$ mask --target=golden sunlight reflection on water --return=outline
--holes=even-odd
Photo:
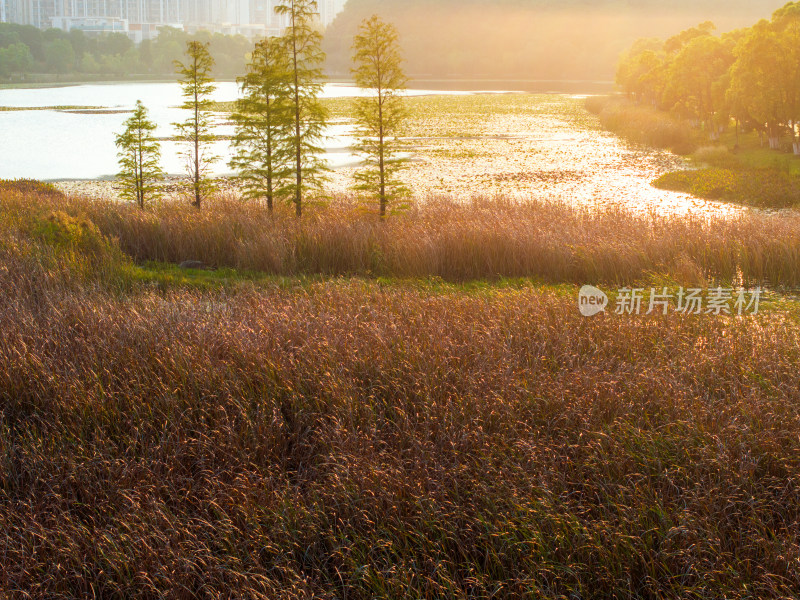
[[[686,160],[668,152],[629,144],[615,135],[602,131],[596,119],[583,109],[581,97],[529,95],[529,110],[505,111],[492,115],[475,115],[481,121],[470,128],[479,134],[445,139],[438,136],[416,137],[410,141],[414,158],[402,176],[418,196],[443,195],[467,198],[477,195],[509,197],[561,202],[582,207],[611,207],[663,215],[690,214],[697,216],[722,216],[740,214],[745,208],[725,203],[703,200],[689,195],[654,188],[650,183],[664,173],[689,167]],[[345,188],[352,169],[343,169],[335,177],[338,187]]]

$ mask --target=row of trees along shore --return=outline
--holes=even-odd
[[[800,13],[800,2],[791,2],[775,12],[769,20],[763,20],[748,28],[739,29],[717,36],[712,22],[702,23],[667,40],[639,39],[622,58],[617,71],[617,83],[632,99],[674,113],[707,132],[711,140],[718,140],[721,132],[735,120],[737,136],[740,126],[758,131],[763,143],[765,137],[771,149],[781,149],[780,137],[790,133],[794,153],[800,155]]]
[[[242,72],[245,62],[244,57],[252,43],[242,35],[228,35],[203,31],[192,34],[170,27],[161,27],[155,40],[144,40],[137,45],[126,34],[118,32],[98,35],[84,33],[75,28],[68,32],[54,28],[42,30],[32,26],[0,22],[0,80],[28,82],[92,78],[104,79],[110,77],[159,78],[174,71],[174,61],[182,56],[186,43],[191,39],[209,43],[216,59],[214,74],[218,77],[233,77]]]
[[[274,10],[286,16],[289,26],[281,37],[260,39],[251,52],[245,75],[238,79],[242,93],[232,117],[236,129],[232,144],[234,155],[229,165],[236,171],[245,197],[265,202],[270,213],[277,201],[293,203],[296,216],[301,217],[305,198],[320,197],[328,170],[322,145],[328,115],[320,99],[323,87],[321,35],[316,26],[317,0],[283,0]],[[380,216],[385,217],[390,206],[409,192],[396,177],[402,162],[396,136],[405,114],[401,95],[407,84],[402,68],[396,28],[374,16],[363,22],[354,40],[353,73],[356,85],[368,92],[355,100],[356,150],[364,159],[362,168],[357,172],[355,188],[377,199]],[[207,43],[188,41],[184,61],[175,62],[185,98],[182,106],[189,115],[184,122],[175,124],[183,145],[193,206],[200,208],[215,186],[209,169],[220,158],[213,154],[212,94],[216,87],[211,73],[214,63]],[[115,140],[118,147],[122,195],[141,206],[158,196],[158,183],[164,176],[160,163],[160,146],[154,134],[155,127],[141,101]]]

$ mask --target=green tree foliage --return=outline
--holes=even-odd
[[[123,55],[130,50],[134,48],[134,44],[127,35],[120,33],[111,33],[97,39],[96,47],[98,52],[102,55]]]
[[[650,40],[639,40],[621,59],[617,73],[617,84],[635,100],[651,102],[660,108],[705,125],[715,139],[719,127],[725,126],[732,118],[741,123],[768,134],[770,148],[780,148],[780,135],[788,131],[792,134],[795,152],[800,154],[800,144],[796,139],[800,117],[800,2],[790,2],[774,13],[771,20],[762,20],[749,28],[736,30],[718,37],[713,34],[713,25],[707,22],[683,32],[661,43]]]
[[[705,21],[697,26],[688,29],[668,39],[664,44],[664,50],[669,54],[676,54],[682,50],[686,45],[699,38],[704,38],[712,35],[716,27],[713,22]]]
[[[789,66],[779,38],[765,21],[754,27],[736,49],[736,61],[732,68],[729,96],[743,107],[749,119],[768,132],[771,146],[777,148],[777,129],[789,116],[789,107],[784,89],[786,82],[785,73]]]
[[[178,74],[184,100],[181,107],[190,114],[184,122],[174,124],[186,147],[185,155],[187,162],[187,170],[190,180],[194,206],[200,208],[203,201],[213,189],[213,182],[209,173],[211,166],[218,158],[210,152],[210,145],[215,139],[212,130],[211,95],[216,88],[211,72],[214,62],[210,54],[208,44],[196,41],[187,42],[185,62],[176,61],[175,66]]]
[[[715,118],[724,105],[724,93],[720,94],[716,84],[726,73],[734,61],[732,46],[720,38],[710,35],[700,35],[693,38],[680,48],[672,61],[667,76],[668,84],[664,94],[665,103],[681,114],[699,120],[707,125],[712,137],[716,139]]]
[[[139,58],[140,62],[147,71],[152,71],[154,62],[153,41],[148,39],[142,41],[139,47]]]
[[[126,34],[116,33],[89,36],[78,30],[64,31],[53,29],[43,31],[34,27],[0,22],[0,78],[21,78],[25,75],[39,73],[46,80],[48,74],[66,74],[75,76],[81,73],[111,76],[122,78],[135,74],[170,75],[174,72],[174,61],[180,59],[187,42],[192,39],[210,44],[210,50],[215,57],[214,73],[216,77],[233,78],[242,73],[251,44],[245,37],[200,32],[193,38],[181,30],[164,27],[156,40],[145,40],[137,47]],[[23,55],[31,58],[19,64],[18,57]],[[22,49],[27,49],[27,53],[21,54]]]
[[[242,182],[245,197],[256,199],[266,199],[268,209],[272,213],[274,200],[292,201],[294,172],[292,166],[294,155],[294,126],[292,106],[292,80],[286,54],[280,41],[273,38],[260,41],[255,45],[245,76],[239,79],[243,96],[237,101],[236,110],[232,116],[236,126],[236,133],[232,143],[235,153],[230,165],[237,171]]]
[[[75,54],[69,41],[65,39],[57,39],[47,45],[45,49],[46,65],[50,72],[58,74],[64,74],[73,70],[75,62]]]
[[[640,101],[658,104],[663,94],[667,79],[666,71],[667,67],[666,54],[663,50],[661,41],[656,39],[643,39],[637,41],[631,49],[623,55],[617,69],[616,81],[626,92]]]
[[[135,201],[140,208],[144,208],[147,199],[157,197],[157,182],[163,178],[164,174],[159,165],[160,157],[160,145],[153,135],[156,128],[156,124],[149,120],[147,110],[141,102],[137,101],[133,114],[124,124],[126,129],[120,134],[116,136],[116,145],[119,149],[118,155],[120,170],[118,177],[122,187],[122,196],[127,199]]]
[[[787,99],[787,110],[790,116],[792,133],[796,135],[800,116],[800,2],[791,2],[775,12],[773,18],[773,26],[780,38],[785,60],[788,64],[788,69],[783,75],[786,81],[784,87]],[[800,153],[800,145],[795,141],[795,152]]]
[[[81,71],[85,73],[95,73],[100,72],[101,66],[93,54],[85,52],[82,57],[80,67]]]
[[[357,145],[356,149],[365,156],[365,168],[357,173],[358,189],[374,194],[379,199],[379,212],[381,217],[385,216],[389,204],[407,193],[407,189],[396,177],[402,161],[398,157],[397,135],[405,114],[402,95],[408,81],[403,71],[397,31],[393,25],[383,22],[376,14],[363,22],[354,40],[353,75],[356,85],[368,91],[368,95],[356,100]]]
[[[20,42],[11,44],[5,48],[0,48],[0,77],[9,77],[15,74],[24,74],[29,70],[33,63],[33,57],[28,47]]]
[[[288,25],[281,41],[287,56],[290,76],[290,103],[293,132],[291,140],[294,152],[294,182],[292,186],[296,215],[301,216],[304,197],[309,193],[319,193],[328,167],[322,157],[324,151],[321,144],[327,117],[326,112],[319,99],[322,89],[323,72],[321,66],[326,57],[321,48],[322,35],[317,28],[318,16],[316,0],[281,0],[274,10],[287,19]]]

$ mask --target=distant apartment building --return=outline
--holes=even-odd
[[[61,29],[65,31],[69,31],[73,29],[78,29],[86,33],[110,33],[112,32],[125,33],[129,32],[129,26],[128,21],[123,19],[110,17],[93,17],[71,16],[58,15],[51,18],[51,26],[57,29]]]
[[[207,30],[215,32],[246,35],[250,37],[266,35],[277,35],[286,26],[285,19],[275,14],[274,7],[280,0],[0,0],[0,21],[32,25],[40,28],[79,29],[88,33],[125,32],[137,41],[155,37],[160,27],[167,26],[179,27],[188,31]],[[321,24],[327,27],[344,7],[346,0],[318,0]]]
[[[332,23],[335,18],[344,8],[346,0],[318,0],[318,5],[321,23],[326,27]]]
[[[66,30],[79,29],[89,33],[122,32],[127,33],[131,24],[150,24],[183,26],[184,5],[195,4],[194,0],[0,0],[0,21],[30,25],[43,29],[53,27]]]
[[[262,37],[269,34],[267,23],[260,22],[255,18],[254,11],[255,0],[204,0],[201,6],[197,6],[196,14],[187,16],[184,22],[187,31],[192,32],[199,30],[205,30],[217,33],[232,34],[240,34],[249,37]]]

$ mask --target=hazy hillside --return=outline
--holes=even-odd
[[[450,77],[607,80],[613,78],[617,58],[636,38],[671,36],[676,31],[706,20],[713,20],[721,31],[749,25],[784,4],[784,0],[671,0],[667,3],[657,0],[350,0],[344,11],[328,30],[325,43],[329,58],[329,70],[334,75],[346,75],[349,71],[350,46],[355,29],[363,18],[375,13],[395,23],[400,31],[409,73],[418,77]]]

